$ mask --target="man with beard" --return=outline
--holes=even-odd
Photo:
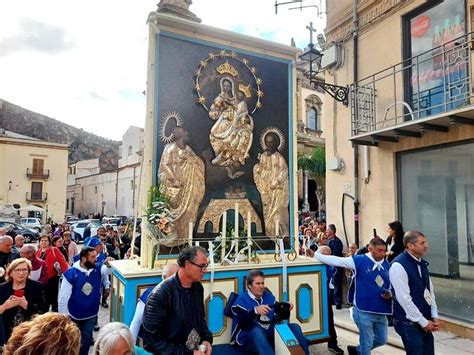
[[[94,327],[96,323],[101,300],[102,284],[104,287],[104,293],[110,293],[110,282],[108,278],[107,266],[101,263],[96,263],[97,259],[97,250],[91,247],[84,247],[79,254],[80,259],[73,264],[63,275],[64,276],[59,294],[59,312],[69,315],[71,319],[78,327],[81,333],[81,342],[80,355],[87,355],[93,338],[92,335]]]

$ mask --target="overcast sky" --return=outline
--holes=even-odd
[[[83,0],[79,1],[63,0],[0,0],[0,98],[20,106],[105,137],[118,140],[130,125],[144,127],[145,98],[142,93],[146,87],[147,30],[146,21],[149,12],[154,11],[159,0]],[[304,47],[308,42],[308,31],[304,28],[312,20],[319,33],[323,31],[324,21],[318,16],[316,8],[288,11],[289,5],[279,7],[278,15],[275,15],[274,0],[194,0],[190,8],[205,24],[287,44],[294,38],[298,47]],[[320,0],[306,0],[306,4],[320,4]]]

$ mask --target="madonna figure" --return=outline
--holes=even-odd
[[[233,80],[229,77],[223,77],[220,81],[221,92],[214,100],[209,112],[209,117],[216,121],[211,129],[210,136],[210,142],[215,154],[212,164],[225,167],[229,178],[235,179],[243,175],[243,172],[238,170],[240,166],[245,165],[245,160],[250,157],[248,154],[252,144],[254,126],[252,117],[249,115],[247,105],[245,101],[245,96],[242,92],[235,93],[234,84]]]
[[[255,183],[261,196],[262,203],[266,235],[272,237],[276,236],[276,234],[284,236],[289,234],[289,214],[288,210],[289,202],[289,184],[288,167],[283,155],[277,150],[282,148],[283,144],[283,135],[276,129],[267,129],[262,135],[261,144],[265,150],[259,157],[259,162],[255,165],[253,170]],[[278,232],[276,229],[278,223]]]

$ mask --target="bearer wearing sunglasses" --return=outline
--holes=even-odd
[[[194,246],[182,250],[178,257],[177,263],[181,269],[173,276],[168,278],[153,290],[146,304],[143,318],[144,344],[145,350],[154,354],[179,354],[210,355],[212,351],[212,334],[208,328],[205,318],[202,279],[207,270],[208,264],[205,248]]]

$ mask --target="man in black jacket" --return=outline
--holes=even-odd
[[[162,282],[152,292],[146,304],[143,320],[144,340],[145,350],[154,354],[172,354],[182,355],[186,354],[203,355],[210,355],[212,350],[212,334],[208,328],[205,318],[203,294],[203,287],[200,282],[207,270],[208,265],[207,261],[206,250],[201,247],[193,246],[182,250],[177,261],[180,268],[176,274]]]

